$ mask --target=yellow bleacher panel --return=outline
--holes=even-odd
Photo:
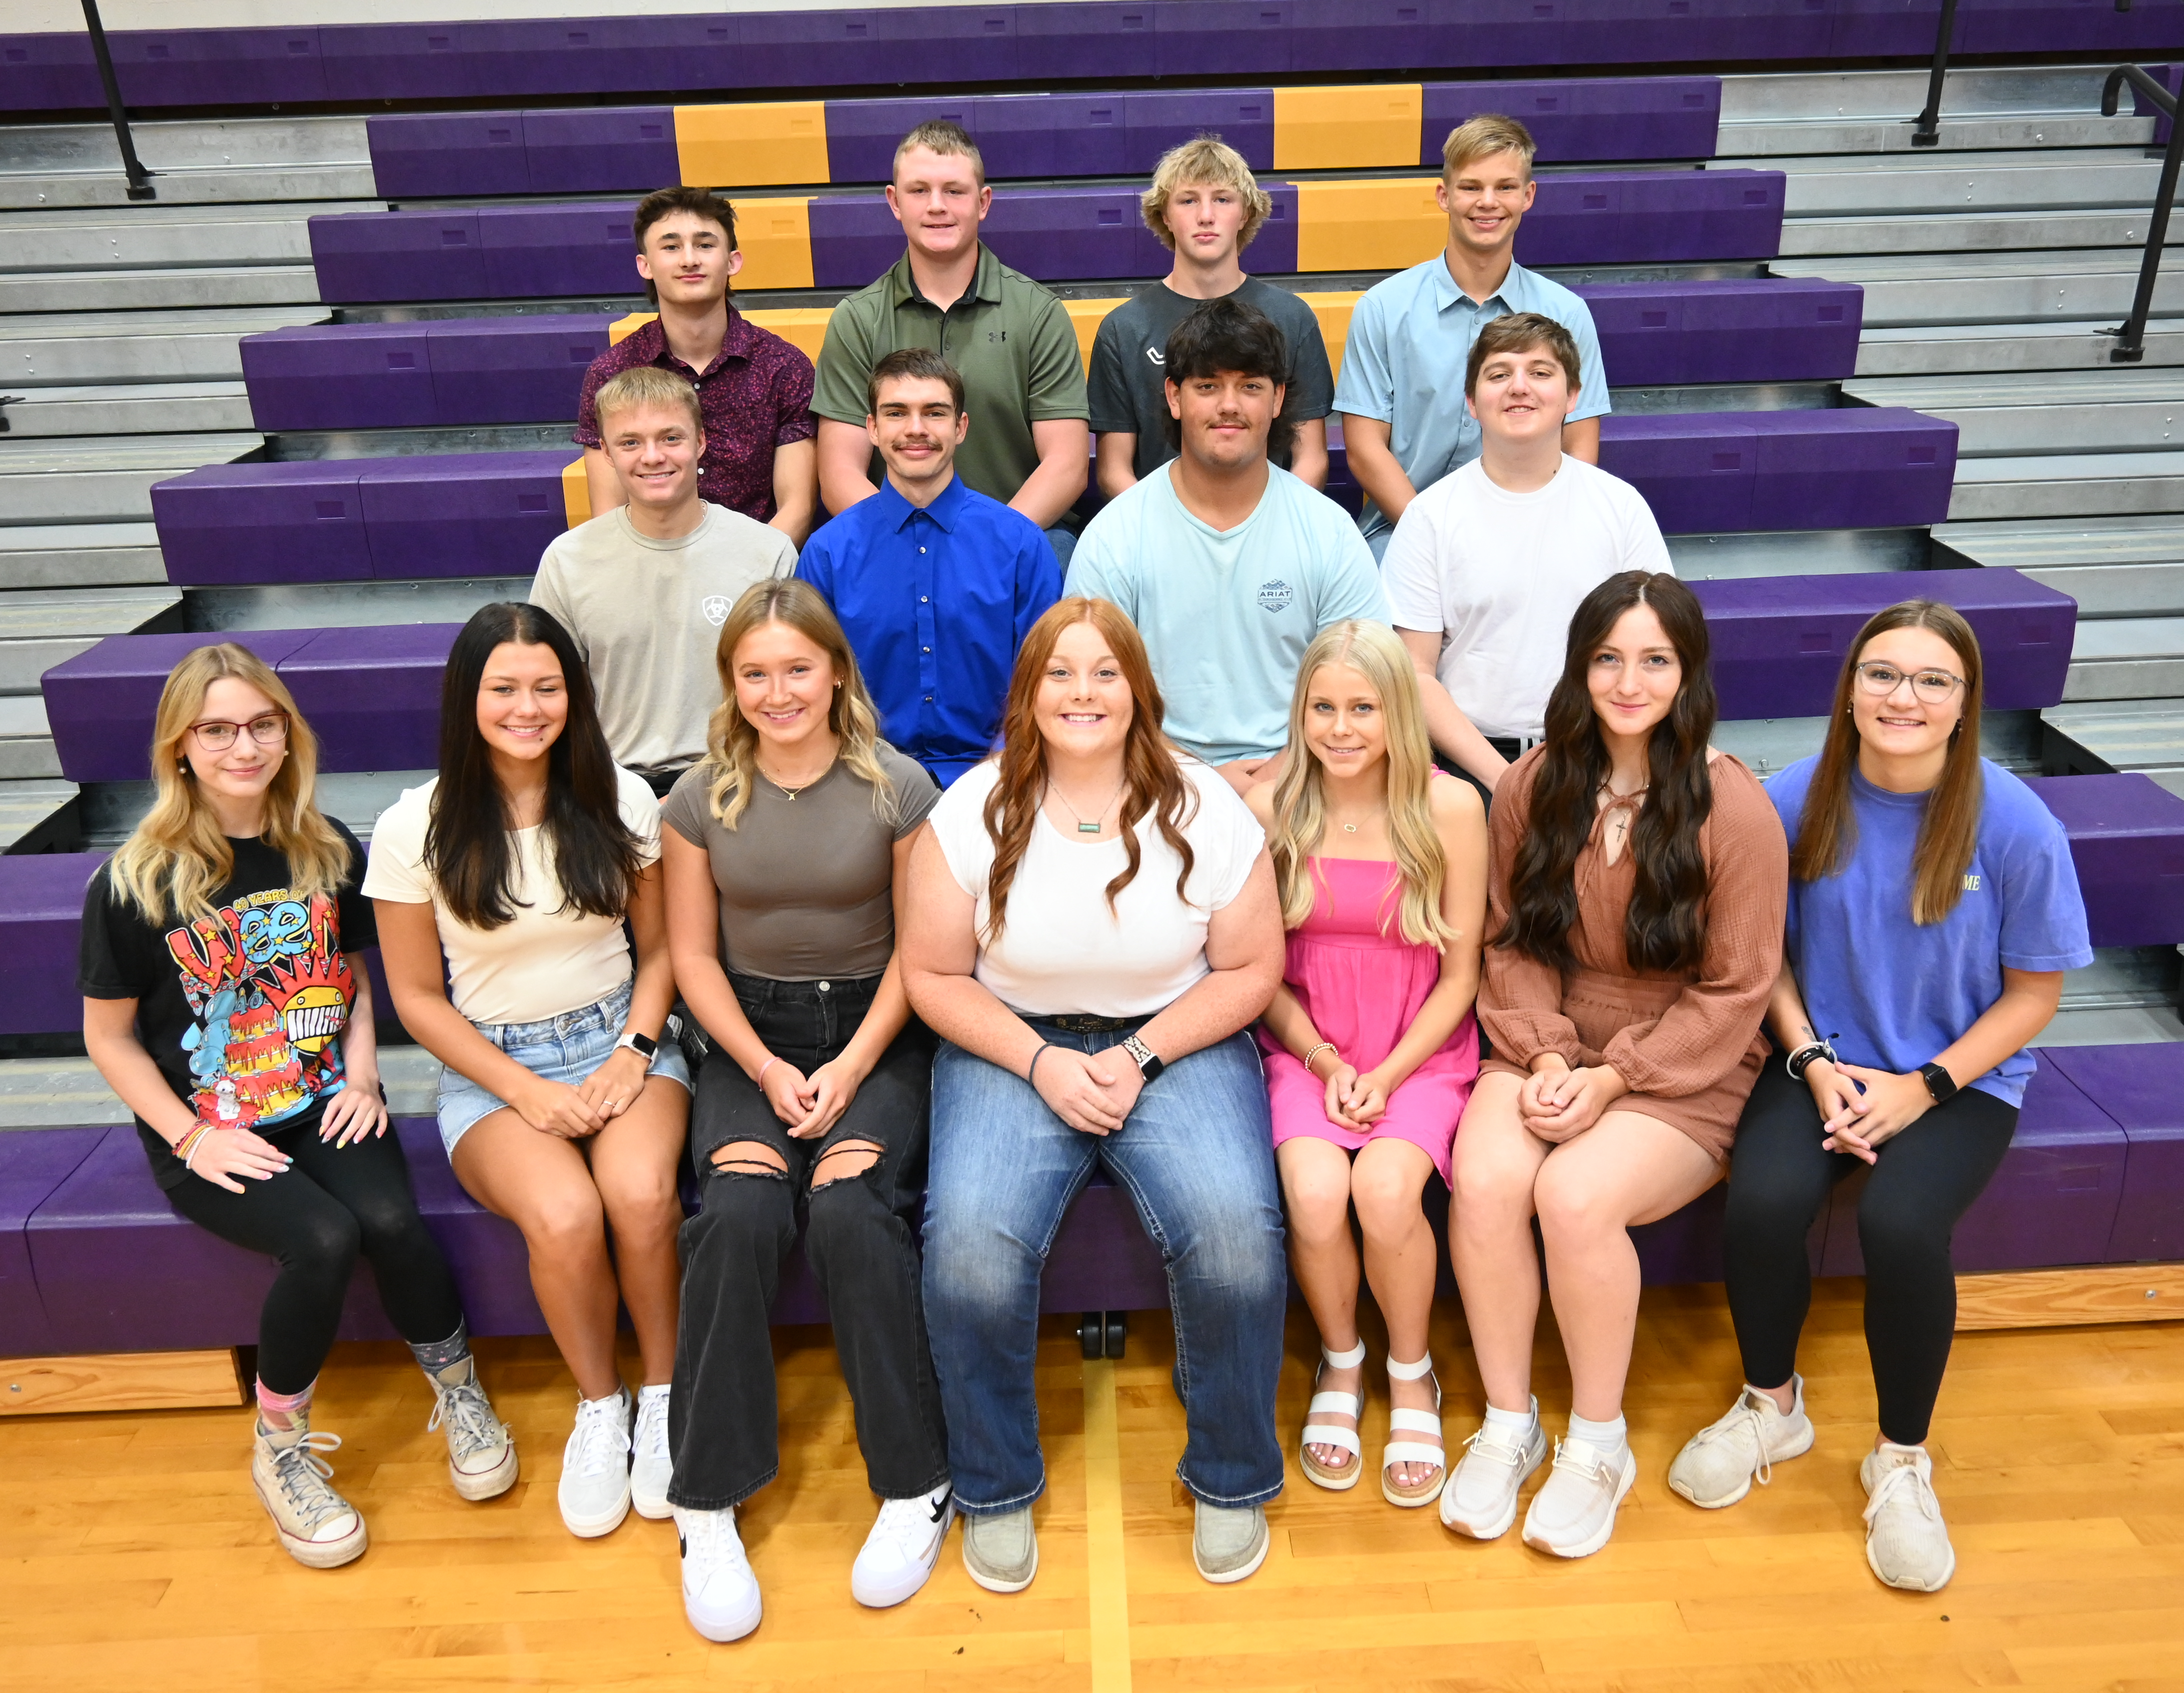
[[[572,528],[589,520],[592,515],[583,459],[581,455],[577,459],[564,467],[561,476],[566,526]]]
[[[830,182],[824,103],[816,101],[677,106],[675,121],[681,180],[686,184],[712,188]]]
[[[774,333],[804,352],[816,364],[821,354],[833,308],[760,309],[745,314],[749,321]]]
[[[617,344],[644,325],[655,320],[658,314],[651,312],[631,313],[609,325],[608,331],[610,346]]]
[[[1274,90],[1273,165],[1279,170],[1418,165],[1421,159],[1424,91],[1420,84],[1284,88]]]
[[[1313,313],[1321,331],[1334,374],[1339,378],[1351,312],[1362,294],[1356,291],[1345,292],[1301,292],[1298,297]]]
[[[735,278],[736,286],[753,289],[809,288],[815,286],[808,198],[800,198],[744,199],[736,203],[738,244],[744,256],[743,268]]]
[[[1435,201],[1436,178],[1298,183],[1298,267],[1301,272],[1400,270],[1418,263],[1444,249],[1447,240],[1447,216]]]
[[[1127,298],[1098,299],[1073,299],[1061,302],[1075,331],[1082,359],[1088,371],[1098,328],[1106,317],[1127,302]]]

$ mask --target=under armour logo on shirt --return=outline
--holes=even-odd
[[[1164,367],[1165,362],[1164,350],[1150,346],[1145,348],[1145,356],[1156,367]]]
[[[722,625],[732,607],[732,602],[728,597],[719,595],[708,595],[701,602],[701,612],[710,623],[716,627]]]

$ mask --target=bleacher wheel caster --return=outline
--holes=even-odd
[[[1077,1328],[1084,1359],[1089,1360],[1102,1358],[1118,1360],[1123,1356],[1127,1338],[1127,1314],[1122,1311],[1085,1312]]]

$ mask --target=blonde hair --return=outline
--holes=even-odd
[[[1401,884],[1398,924],[1405,941],[1445,949],[1460,937],[1441,911],[1448,866],[1429,798],[1435,769],[1415,670],[1408,651],[1390,628],[1377,623],[1350,619],[1326,628],[1308,646],[1301,661],[1290,707],[1287,761],[1273,797],[1268,841],[1286,929],[1300,927],[1312,913],[1319,878],[1311,861],[1326,831],[1325,779],[1322,763],[1311,751],[1304,730],[1314,677],[1323,666],[1346,666],[1364,678],[1380,702],[1386,746],[1388,827]]]
[[[150,754],[156,794],[152,807],[109,862],[112,888],[154,924],[213,916],[212,896],[235,873],[234,851],[188,766],[185,743],[214,682],[236,679],[259,691],[288,717],[286,755],[265,793],[265,843],[287,860],[290,886],[299,899],[332,894],[353,871],[349,846],[315,806],[317,742],[287,688],[263,660],[239,644],[224,643],[195,649],[170,671],[157,708]]]
[[[1461,168],[1476,159],[1506,152],[1516,152],[1523,157],[1526,178],[1529,178],[1536,149],[1535,141],[1525,125],[1514,118],[1500,114],[1483,114],[1473,117],[1450,131],[1442,150],[1444,181],[1451,181]]]
[[[835,673],[835,688],[827,726],[838,740],[838,758],[872,787],[875,814],[884,816],[894,787],[878,756],[878,721],[846,637],[825,597],[807,582],[790,578],[764,581],[745,591],[727,615],[716,647],[716,665],[724,697],[708,721],[706,762],[711,766],[709,807],[723,828],[735,830],[757,782],[757,732],[738,705],[733,670],[735,651],[744,637],[771,623],[780,623],[804,635],[826,653]]]
[[[615,376],[599,389],[594,398],[595,416],[602,436],[606,432],[606,421],[610,415],[650,407],[682,409],[699,434],[704,432],[704,420],[698,391],[685,377],[652,365],[636,365]]]
[[[953,156],[966,158],[972,164],[978,184],[982,189],[986,182],[983,156],[974,140],[961,125],[946,119],[927,120],[911,129],[899,143],[891,165],[890,180],[899,175],[902,159],[910,151],[921,147],[942,157]]]
[[[1246,212],[1239,235],[1239,249],[1249,245],[1272,210],[1272,199],[1259,186],[1242,155],[1215,135],[1205,134],[1167,151],[1157,163],[1150,187],[1141,197],[1141,212],[1146,226],[1171,252],[1175,248],[1175,237],[1165,221],[1171,197],[1183,186],[1208,186],[1229,189],[1240,195]]]

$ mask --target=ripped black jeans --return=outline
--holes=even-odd
[[[683,1286],[669,1427],[674,1470],[669,1500],[688,1509],[721,1509],[739,1503],[772,1480],[778,1470],[777,1406],[769,1320],[783,1262],[800,1229],[807,1258],[826,1299],[872,1490],[885,1499],[924,1495],[948,1477],[944,1423],[923,1319],[916,1217],[925,1177],[933,1037],[912,1017],[865,1080],[843,1116],[822,1140],[792,1139],[759,1088],[717,1047],[699,1072],[693,1111],[692,1147],[701,1185],[702,1211],[682,1226]],[[794,983],[732,974],[740,1007],[771,1052],[807,1074],[842,1053],[870,1009],[882,978]],[[849,1144],[878,1148],[879,1156],[863,1173],[811,1186],[817,1165],[829,1150]],[[739,1141],[770,1148],[785,1167],[754,1155],[717,1169],[712,1154]]]

